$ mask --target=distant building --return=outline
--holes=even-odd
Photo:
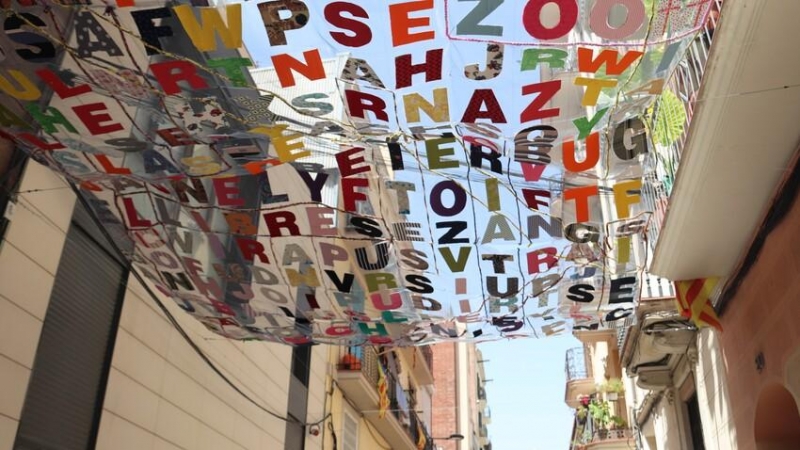
[[[434,450],[491,450],[488,428],[491,418],[485,386],[486,382],[484,366],[485,362],[480,351],[475,344],[463,343],[439,343],[431,346],[434,364],[436,368],[433,401],[433,424],[432,431],[435,441]]]

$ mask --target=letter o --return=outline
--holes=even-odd
[[[150,254],[150,258],[156,265],[164,267],[170,269],[175,269],[179,267],[179,263],[174,257],[174,256],[168,253],[160,251],[155,251]]]
[[[431,191],[430,198],[431,209],[437,214],[441,216],[449,217],[457,215],[465,209],[467,202],[467,195],[463,188],[454,181],[448,180],[436,184]],[[446,189],[453,193],[454,199],[453,205],[449,207],[444,206],[442,199],[442,194]]]
[[[612,40],[623,40],[629,37],[635,33],[642,27],[645,22],[646,13],[644,3],[640,0],[597,0],[590,13],[590,29],[601,38]],[[623,24],[617,28],[611,27],[608,21],[611,10],[615,5],[621,5],[625,7],[626,11],[626,17]]]
[[[578,17],[578,6],[576,0],[529,0],[523,11],[523,25],[526,31],[533,37],[539,40],[552,40],[560,38],[568,34],[571,29],[576,25]],[[556,3],[560,12],[558,23],[552,28],[546,28],[541,22],[541,14],[543,7],[550,3]]]

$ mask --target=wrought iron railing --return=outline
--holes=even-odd
[[[667,210],[669,200],[680,164],[682,154],[693,116],[697,97],[701,86],[715,31],[719,24],[719,16],[724,0],[712,0],[711,12],[703,29],[691,43],[676,69],[666,83],[660,99],[656,103],[653,115],[653,124],[663,121],[664,126],[672,130],[660,139],[653,139],[651,152],[655,158],[655,170],[646,175],[642,187],[642,206],[649,211],[653,211],[654,216],[648,228],[648,238],[651,248],[655,248]],[[683,110],[685,114],[676,114],[683,122],[676,121],[675,110]]]
[[[576,423],[573,432],[571,449],[581,449],[590,444],[600,442],[613,440],[620,441],[631,441],[635,436],[633,430],[624,426],[616,427],[601,426],[595,420],[589,412],[583,418],[579,418],[576,414]]]
[[[565,366],[566,377],[568,382],[577,379],[585,379],[589,377],[583,347],[575,347],[577,348],[568,349],[566,353]]]

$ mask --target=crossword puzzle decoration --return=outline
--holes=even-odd
[[[235,339],[304,343],[415,345],[445,340],[473,341],[554,335],[578,328],[617,328],[629,319],[640,290],[639,278],[647,257],[647,228],[652,218],[644,190],[649,165],[648,110],[708,16],[710,0],[415,0],[365,1],[282,0],[221,4],[125,0],[68,2],[7,0],[0,39],[0,133],[79,187],[97,215],[151,286],[218,334]]]

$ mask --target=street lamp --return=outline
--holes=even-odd
[[[429,438],[433,441],[438,440],[451,440],[460,441],[464,439],[464,436],[460,434],[452,434],[448,437],[433,437]]]

